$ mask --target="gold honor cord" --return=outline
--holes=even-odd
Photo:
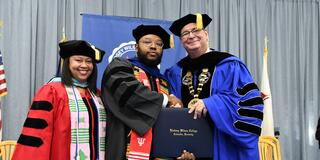
[[[199,95],[202,90],[202,89],[204,85],[208,80],[210,77],[210,73],[208,68],[204,68],[203,70],[202,68],[202,72],[199,76],[199,81],[196,93],[195,92],[194,88],[192,84],[192,80],[193,80],[191,71],[188,71],[185,77],[185,79],[187,83],[190,94],[194,97],[193,98],[188,104],[188,108],[194,107],[193,106],[199,99]]]

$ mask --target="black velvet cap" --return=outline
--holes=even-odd
[[[64,58],[69,57],[75,55],[82,55],[87,56],[91,58],[97,63],[101,62],[105,53],[106,52],[94,46],[83,40],[69,40],[71,41],[67,41],[59,43],[60,50],[59,54],[60,53],[61,58],[66,59]]]
[[[151,34],[159,36],[162,40],[164,45],[163,48],[164,49],[170,48],[170,35],[159,25],[144,25],[142,24],[140,25],[134,29],[133,28],[132,34],[136,41],[138,44],[138,42],[140,39],[142,37],[146,35]]]
[[[173,22],[169,29],[173,34],[180,37],[181,33],[181,29],[186,25],[190,23],[197,23],[197,16],[193,14],[189,14]],[[205,27],[213,20],[206,14],[202,14],[201,13],[202,17],[203,28],[207,28]]]

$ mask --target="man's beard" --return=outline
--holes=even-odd
[[[144,64],[150,67],[154,67],[161,63],[162,55],[162,54],[156,59],[155,60],[151,60],[147,59],[147,56],[138,52],[137,55],[140,61]]]

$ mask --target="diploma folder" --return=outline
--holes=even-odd
[[[184,149],[194,154],[197,158],[212,157],[213,149],[213,141],[212,137],[213,135],[212,126],[213,124],[210,118],[209,114],[204,118],[193,119],[193,113],[189,115],[187,108],[162,108],[157,120],[153,128],[152,153],[153,157],[179,157]]]

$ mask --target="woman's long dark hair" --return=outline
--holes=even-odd
[[[68,57],[64,59],[63,65],[62,69],[61,78],[62,83],[66,85],[67,86],[71,86],[72,84],[72,79],[73,77],[71,72],[69,68],[70,61],[70,57]],[[92,61],[93,65],[93,70],[91,74],[87,79],[88,87],[93,93],[96,93],[96,89],[97,71],[97,66],[95,62],[96,61]]]

